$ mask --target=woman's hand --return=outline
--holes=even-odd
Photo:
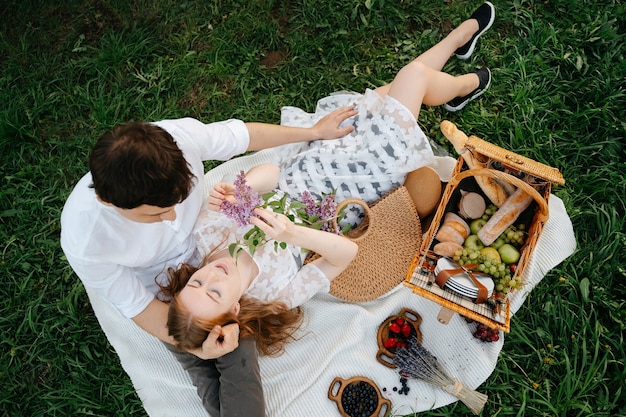
[[[253,211],[259,218],[251,217],[251,222],[262,230],[269,237],[278,241],[281,241],[289,243],[293,237],[296,230],[296,227],[292,221],[286,216],[282,214],[271,212],[273,211],[263,208],[257,208]]]
[[[357,114],[354,106],[348,106],[339,108],[328,114],[321,119],[311,128],[315,131],[314,136],[318,139],[336,139],[351,133],[354,129],[351,123],[346,123],[342,124],[345,120]]]

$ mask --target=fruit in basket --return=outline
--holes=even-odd
[[[488,220],[486,220],[482,218],[480,218],[473,220],[470,224],[470,228],[471,234],[477,234],[480,229],[484,226],[487,221]]]
[[[465,249],[474,250],[479,250],[483,248],[484,248],[484,244],[482,242],[478,237],[478,235],[469,235],[465,240],[463,245]]]
[[[383,346],[388,349],[395,349],[397,346],[398,342],[397,338],[393,337],[389,337],[383,342]]]
[[[507,242],[505,240],[502,236],[499,236],[492,244],[488,245],[493,248],[497,249]]]
[[[507,264],[513,264],[517,263],[520,257],[520,252],[512,245],[508,243],[505,243],[497,250],[503,262]]]
[[[484,256],[482,257],[488,258],[492,260],[494,260],[498,263],[502,262],[501,261],[501,257],[497,249],[496,249],[492,247],[486,247],[481,249],[480,250],[480,254]]]

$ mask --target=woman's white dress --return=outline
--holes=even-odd
[[[355,104],[358,114],[346,122],[354,124],[355,131],[337,140],[320,140],[277,148],[277,158],[282,161],[278,188],[297,200],[305,189],[320,200],[322,193],[336,192],[338,201],[351,197],[358,197],[370,203],[403,183],[407,173],[434,162],[434,155],[428,140],[418,125],[414,116],[404,105],[390,97],[383,98],[370,89],[365,94],[349,93],[336,93],[319,101],[315,113],[307,113],[297,107],[283,107],[281,125],[308,127],[314,125],[318,120],[338,107]],[[304,254],[300,249],[290,246],[283,250],[270,243],[258,248],[253,257],[260,271],[247,292],[249,296],[268,301],[280,299],[293,307],[300,305],[319,292],[328,292],[330,283],[323,273],[312,264],[302,265]],[[204,210],[197,221],[194,233],[197,240],[200,258],[239,240],[252,226],[241,227],[221,213]],[[355,223],[358,213],[348,213],[348,221]]]

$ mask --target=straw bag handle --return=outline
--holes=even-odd
[[[504,172],[492,169],[484,168],[477,168],[463,171],[453,177],[449,182],[456,186],[461,180],[473,176],[485,176],[504,181],[509,183],[521,189],[532,197],[537,203],[539,207],[539,213],[544,222],[548,217],[548,206],[544,197],[534,188],[522,180]]]
[[[361,206],[364,211],[365,217],[363,221],[367,220],[370,221],[372,220],[371,209],[365,201],[359,198],[351,197],[340,202],[337,206],[336,213],[339,214],[341,210],[348,206],[352,204]],[[337,216],[333,217],[333,225],[336,229],[338,227]]]

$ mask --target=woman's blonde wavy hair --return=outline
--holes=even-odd
[[[279,302],[266,302],[244,295],[240,300],[240,312],[236,315],[231,312],[210,320],[201,319],[192,315],[179,300],[178,294],[185,286],[190,278],[199,268],[183,263],[178,269],[168,268],[168,281],[166,285],[159,285],[162,294],[169,299],[169,309],[167,325],[171,336],[176,340],[178,349],[188,350],[200,347],[207,337],[211,329],[217,325],[221,326],[232,323],[238,323],[240,330],[240,337],[252,337],[256,340],[257,348],[262,355],[277,355],[283,352],[286,343],[295,339],[294,335],[302,323],[303,315],[301,308],[289,309],[285,303]]]

